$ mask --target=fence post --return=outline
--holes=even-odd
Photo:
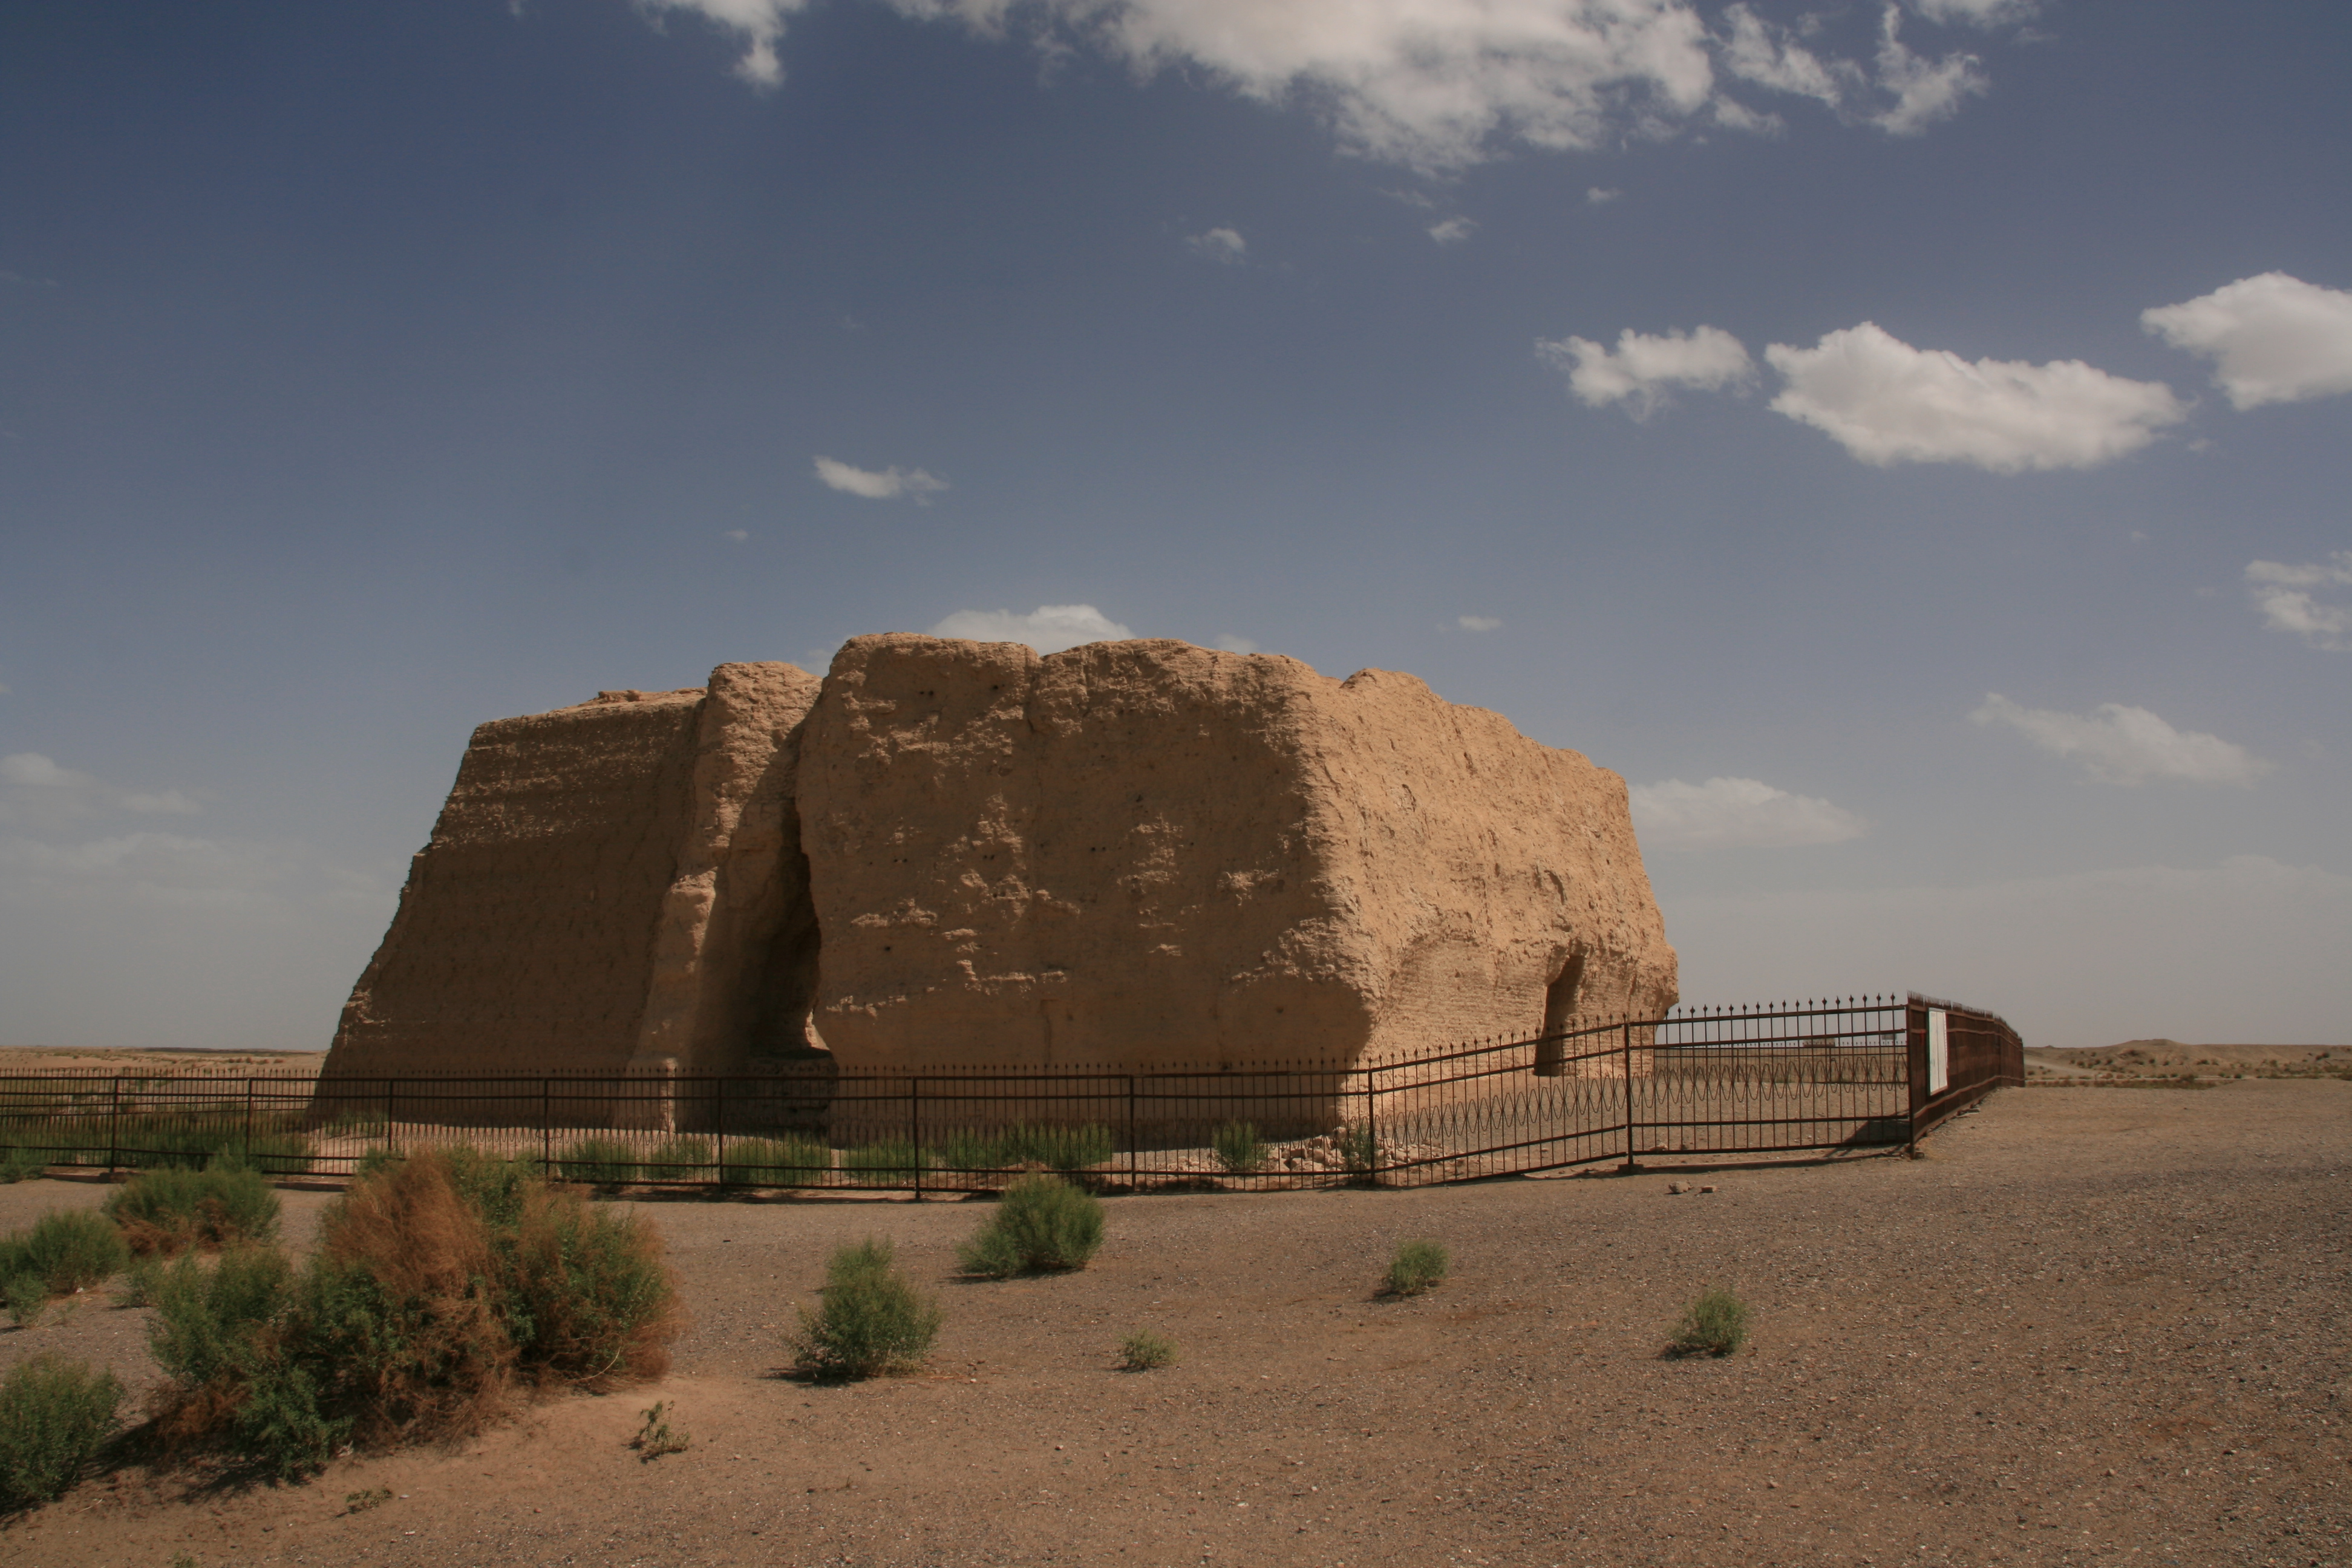
[[[397,1079],[388,1078],[385,1081],[384,1108],[385,1122],[385,1145],[388,1153],[397,1153],[396,1138],[394,1132],[394,1099],[396,1092]]]
[[[542,1143],[541,1179],[552,1179],[551,1143],[551,1083],[548,1079],[542,1078]]]
[[[1368,1173],[1370,1185],[1381,1185],[1381,1155],[1377,1131],[1377,1078],[1380,1068],[1376,1066],[1366,1069],[1366,1143]]]
[[[121,1107],[121,1078],[119,1074],[110,1080],[108,1174],[110,1179],[116,1173],[119,1165],[120,1122]]]
[[[1915,999],[1906,999],[1904,1009],[1906,1043],[1905,1068],[1906,1079],[1909,1129],[1906,1151],[1910,1157],[1916,1158],[1920,1117],[1926,1100],[1927,1048],[1925,1007]]]
[[[244,1123],[244,1162],[249,1169],[254,1165],[252,1146],[255,1091],[255,1081],[249,1076],[246,1081],[246,1103]]]
[[[923,1175],[924,1153],[920,1139],[920,1074],[912,1074],[908,1081],[909,1116],[909,1150],[914,1167],[914,1198],[919,1204],[923,1194]]]
[[[1137,1190],[1138,1163],[1136,1117],[1136,1077],[1131,1073],[1126,1076],[1126,1130],[1128,1148],[1128,1170],[1130,1192]]]
[[[727,1077],[723,1074],[715,1079],[715,1098],[714,1117],[716,1123],[716,1163],[712,1173],[713,1184],[725,1185],[726,1094]]]
[[[1634,1122],[1633,1079],[1631,1067],[1631,1020],[1621,1021],[1621,1070],[1623,1086],[1623,1100],[1625,1121],[1625,1158],[1620,1169],[1629,1173],[1641,1169],[1636,1159],[1636,1145]]]

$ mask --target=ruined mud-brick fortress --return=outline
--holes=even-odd
[[[747,1070],[824,1051],[841,1068],[1075,1065],[1207,1069],[1308,1060],[1343,1067],[1478,1036],[1528,1036],[1582,1014],[1660,1014],[1676,1000],[1675,962],[1639,856],[1622,780],[1576,753],[1535,743],[1494,712],[1446,703],[1413,677],[1370,669],[1339,681],[1286,657],[1217,652],[1167,639],[1099,643],[1042,658],[1026,647],[891,634],[851,640],[823,679],[781,662],[721,665],[702,689],[606,692],[579,706],[481,725],[376,954],[345,1005],[326,1076]]]

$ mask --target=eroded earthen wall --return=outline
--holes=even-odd
[[[1226,654],[1165,640],[1097,644],[1042,658],[1023,646],[898,636],[854,639],[837,657],[804,735],[798,784],[814,903],[825,935],[814,1021],[845,1066],[958,1063],[1212,1065],[1350,1060],[1488,1034],[1534,1034],[1564,973],[1578,977],[1574,1011],[1666,1005],[1675,998],[1674,962],[1634,846],[1622,781],[1575,754],[1538,746],[1496,714],[1445,704],[1412,678],[1370,671],[1340,683],[1287,658]]]

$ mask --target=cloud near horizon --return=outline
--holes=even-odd
[[[2117,703],[2102,704],[2087,715],[2027,708],[1992,692],[1969,717],[1979,725],[2004,724],[2018,731],[2047,752],[2080,762],[2092,780],[2134,788],[2152,778],[2170,778],[2189,783],[2247,786],[2273,770],[2273,765],[2240,746],[2208,733],[2179,731],[2148,710]]]
[[[1864,836],[1870,828],[1866,819],[1825,799],[1799,795],[1749,778],[1713,777],[1696,786],[1676,779],[1631,788],[1629,795],[1638,838],[1645,849],[1693,850],[1739,847],[1786,847],[1839,843]]]
[[[2174,346],[2214,362],[2216,381],[2239,412],[2267,405],[2352,393],[2352,292],[2312,285],[2281,271],[2243,278],[2192,300],[2142,311],[2142,326]]]
[[[955,612],[927,629],[930,636],[982,641],[1024,643],[1042,655],[1099,641],[1129,640],[1134,635],[1128,626],[1110,620],[1091,605],[1046,605],[1024,616],[1002,610],[992,612],[967,610]]]
[[[2186,417],[2186,407],[2166,384],[2117,378],[2077,360],[2035,363],[1982,359],[1971,363],[1950,352],[1915,349],[1869,321],[1825,334],[1812,349],[1770,343],[1764,357],[1784,378],[1785,387],[1769,404],[1773,411],[1826,432],[1862,462],[1883,467],[1900,462],[1959,462],[2002,473],[2096,467],[2148,446],[2158,431]]]
[[[908,470],[894,466],[883,470],[866,470],[820,455],[814,458],[814,472],[823,483],[836,490],[871,500],[887,500],[908,497],[927,505],[931,495],[949,489],[949,485],[919,468]]]
[[[2313,589],[2352,587],[2352,550],[2336,552],[2328,563],[2293,564],[2259,560],[2250,563],[2244,570],[2251,592],[2270,629],[2298,636],[2317,647],[2330,651],[2352,651],[2352,606],[2319,603]]]

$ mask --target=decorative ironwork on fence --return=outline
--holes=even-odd
[[[1057,1068],[839,1072],[829,1063],[793,1063],[744,1075],[628,1074],[374,1078],[79,1071],[0,1074],[0,1145],[54,1164],[112,1169],[240,1159],[270,1174],[348,1174],[371,1157],[452,1145],[541,1162],[552,1175],[586,1182],[927,1191],[992,1188],[1026,1168],[1059,1169],[1107,1186],[1417,1185],[1598,1163],[1861,1149],[1905,1144],[2000,1085],[2022,1083],[2021,1040],[1995,1015],[1914,994],[1740,1007],[1677,1009],[1663,1016],[1579,1021],[1564,1031],[1344,1067],[1303,1063],[1222,1071]]]

